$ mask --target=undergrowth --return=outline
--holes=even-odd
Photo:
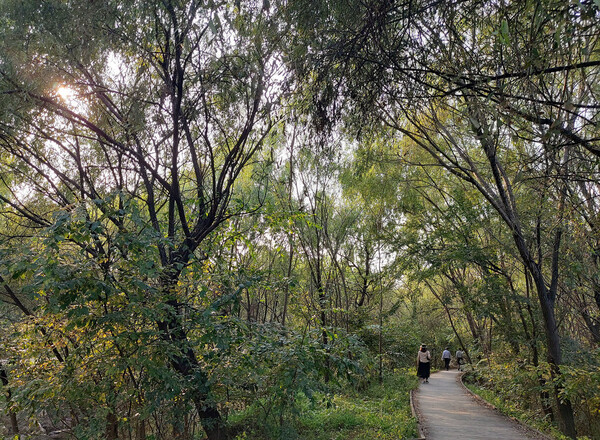
[[[236,440],[250,439],[263,440],[279,439],[292,440],[296,439],[309,440],[371,440],[375,439],[390,440],[417,438],[416,422],[411,414],[409,394],[411,389],[416,388],[417,379],[405,371],[391,374],[385,378],[381,385],[376,380],[360,389],[350,388],[341,388],[325,393],[315,393],[310,399],[303,395],[298,395],[295,404],[295,416],[278,426],[267,423],[259,417],[258,403],[231,417],[232,427],[238,433]]]
[[[551,421],[541,415],[539,410],[522,405],[523,400],[509,398],[506,394],[498,391],[498,387],[492,384],[493,379],[482,376],[481,372],[469,371],[463,378],[463,382],[468,389],[498,409],[501,413],[520,421],[523,424],[538,430],[550,438],[558,440],[569,440],[569,438],[563,435]],[[588,436],[577,437],[578,440],[591,440]]]

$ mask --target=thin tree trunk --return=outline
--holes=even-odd
[[[321,310],[320,314],[320,318],[322,329],[322,344],[325,350],[325,352],[329,353],[328,341],[327,328],[326,330],[327,325],[326,304],[326,298],[322,287],[319,287],[318,293],[319,303]],[[324,359],[325,365],[325,370],[324,379],[325,383],[328,383],[330,379],[329,362],[329,358],[328,353]]]
[[[289,250],[288,257],[289,259],[287,271],[287,278],[285,286],[284,297],[284,302],[282,316],[281,324],[285,327],[285,323],[287,315],[290,291],[290,281],[292,272],[294,251],[293,243],[291,237],[289,239]]]
[[[555,384],[554,389],[554,395],[557,407],[560,415],[559,420],[561,431],[566,435],[572,438],[576,438],[575,424],[572,406],[570,400],[560,397],[561,391],[561,387],[557,379],[560,377],[560,365],[562,362],[562,355],[560,343],[560,337],[554,309],[554,296],[552,292],[548,290],[541,272],[535,262],[528,258],[527,265],[535,285],[542,314],[547,343],[548,361],[550,368],[551,378]],[[528,254],[526,251],[521,254]]]
[[[146,440],[147,435],[146,434],[146,424],[144,420],[139,420],[136,425],[136,440]]]
[[[118,440],[118,421],[117,417],[113,412],[109,412],[106,417],[106,440]]]
[[[540,251],[537,263],[532,254],[521,229],[520,221],[510,180],[498,160],[496,146],[493,140],[488,136],[492,131],[487,127],[485,119],[480,117],[476,103],[467,98],[467,102],[470,106],[470,117],[479,124],[472,123],[472,128],[480,143],[487,157],[493,176],[497,194],[492,194],[481,187],[480,191],[489,200],[505,222],[511,229],[515,245],[527,269],[531,274],[536,290],[543,318],[547,344],[548,360],[554,385],[554,397],[560,414],[559,421],[561,431],[566,435],[572,438],[576,438],[576,431],[573,410],[570,400],[561,397],[561,386],[557,380],[560,376],[560,365],[562,361],[559,332],[555,314],[554,306],[558,284],[558,259],[562,235],[562,229],[560,225],[556,230],[554,238],[550,287],[547,286],[542,270],[542,255]],[[564,206],[565,191],[562,187],[558,209],[561,214],[561,222]],[[561,171],[565,173],[568,162],[568,149],[561,165]],[[538,250],[542,241],[538,237]]]
[[[165,320],[157,323],[163,339],[180,352],[171,358],[171,366],[174,371],[190,381],[193,385],[187,394],[195,406],[208,440],[227,440],[228,436],[223,419],[215,404],[209,401],[207,393],[210,387],[207,375],[203,370],[194,352],[189,346],[189,342],[180,322],[178,316],[180,305],[177,301],[171,300],[166,302],[171,310],[170,316]],[[165,281],[167,292],[172,292],[175,285],[177,277],[173,280]]]
[[[380,274],[380,293],[379,316],[379,330],[378,341],[379,363],[379,384],[383,383],[383,323],[383,290],[381,284],[381,272]]]
[[[9,382],[8,379],[8,375],[4,365],[0,364],[0,380],[2,385],[5,390],[7,398],[7,403],[10,403],[12,396],[11,390],[8,386]],[[9,409],[10,424],[11,422],[10,433],[8,434],[14,435],[18,435],[20,432],[16,413]]]
[[[546,390],[546,380],[539,370],[537,373],[538,382],[540,386],[540,403],[545,416],[550,418],[553,423],[555,420],[555,416],[551,401],[549,394]],[[528,301],[527,305],[527,309],[530,319],[532,327],[530,342],[532,353],[532,362],[535,367],[539,367],[539,353],[537,345],[537,336],[536,321],[532,307]],[[531,282],[531,276],[525,265],[526,297],[530,300]]]
[[[465,354],[466,359],[471,363],[471,359],[468,350],[455,326],[454,321],[452,318],[449,307],[442,301],[441,297],[438,293],[428,281],[424,281],[432,293],[440,303],[443,307],[447,316],[452,329],[459,342],[461,348]]]
[[[281,323],[285,328],[285,321],[286,321],[290,290],[289,286],[293,267],[294,245],[291,233],[288,233],[289,250],[288,255],[289,258],[287,270],[287,277],[284,295],[284,303]],[[291,213],[292,209],[292,190],[294,178],[294,149],[297,132],[297,124],[295,123],[292,135],[290,147],[289,169],[288,184],[288,206]]]
[[[365,273],[362,279],[363,282],[361,288],[361,296],[359,300],[358,300],[356,304],[358,307],[362,307],[368,295],[368,290],[370,274],[371,256],[369,250],[368,245],[365,241]]]

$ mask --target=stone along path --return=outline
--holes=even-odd
[[[421,384],[414,396],[414,402],[421,427],[426,440],[445,440],[456,438],[475,440],[481,439],[490,440],[508,440],[525,439],[548,440],[543,435],[528,430],[514,421],[502,415],[495,410],[485,406],[473,397],[460,383],[459,372],[455,371],[439,371],[430,377],[429,383]]]

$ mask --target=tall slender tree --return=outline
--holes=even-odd
[[[56,228],[58,222],[74,218],[76,211],[83,225],[81,234],[66,234],[59,248],[80,247],[85,257],[95,262],[104,282],[118,287],[122,276],[113,264],[119,255],[126,260],[132,252],[129,244],[112,241],[116,234],[152,232],[145,264],[154,269],[146,271],[144,285],[155,287],[157,294],[149,305],[159,311],[154,322],[164,343],[169,347],[169,367],[187,383],[186,397],[193,402],[209,439],[225,439],[223,420],[210,391],[210,384],[196,348],[189,343],[185,309],[190,300],[179,286],[187,267],[194,259],[202,258],[201,244],[223,221],[250,208],[232,202],[236,181],[253,156],[266,144],[283,88],[276,61],[280,36],[274,13],[267,5],[168,0],[151,2],[4,2],[1,11],[0,85],[3,101],[0,111],[0,138],[3,184],[9,189],[0,196],[8,220],[20,225],[28,236],[43,228]],[[69,306],[77,295],[63,291],[64,306]]]

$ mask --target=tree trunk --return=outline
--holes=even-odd
[[[20,433],[19,428],[17,417],[16,413],[14,411],[10,411],[9,415],[10,419],[11,427],[10,434],[17,435]]]
[[[582,307],[581,314],[586,325],[590,333],[591,338],[595,344],[600,344],[600,320],[592,316],[592,314],[588,312],[587,307],[585,299],[581,302],[583,303]],[[594,303],[597,309],[600,310],[600,284],[595,276],[592,280],[594,299]],[[598,258],[594,255],[594,267],[597,273],[599,272]],[[595,255],[598,251],[594,251]]]
[[[369,285],[371,257],[367,243],[365,242],[365,273],[362,280],[363,282],[361,288],[361,294],[360,298],[356,303],[357,307],[361,307],[364,305],[365,301],[368,296],[368,289]]]
[[[553,380],[559,378],[562,358],[558,328],[554,309],[556,294],[558,287],[558,259],[562,235],[562,228],[561,224],[556,228],[553,243],[550,284],[549,288],[542,272],[542,255],[540,251],[537,262],[532,254],[522,230],[519,216],[511,183],[498,159],[496,145],[489,133],[493,132],[487,125],[485,118],[480,118],[477,104],[467,98],[467,102],[470,106],[473,132],[477,137],[487,157],[489,163],[497,193],[493,194],[486,189],[480,186],[479,190],[491,203],[511,230],[514,242],[524,264],[533,279],[542,313],[547,344],[548,360],[550,366],[552,379],[555,384],[554,395],[559,412],[559,423],[561,431],[569,437],[576,438],[576,433],[573,410],[571,403],[568,399],[560,399],[561,386],[558,381]],[[564,207],[565,189],[560,190],[559,212],[561,221]],[[568,162],[568,150],[566,150],[560,170],[566,174]],[[541,243],[538,230],[538,250]]]
[[[214,402],[210,401],[208,396],[210,388],[207,375],[202,369],[194,351],[190,348],[188,340],[179,319],[180,304],[176,300],[171,300],[166,302],[172,311],[167,320],[157,322],[158,327],[164,340],[175,347],[178,354],[171,358],[171,366],[175,372],[186,378],[188,383],[192,384],[193,388],[186,390],[187,394],[196,407],[202,426],[205,431],[208,440],[227,440],[228,438],[223,419]],[[174,286],[175,282],[169,281],[167,285]],[[168,292],[172,292],[173,288],[168,288]]]
[[[320,317],[322,329],[322,344],[324,348],[326,353],[329,353],[327,328],[326,301],[325,294],[322,287],[319,287],[319,291],[318,296],[320,308],[321,308]],[[325,367],[324,381],[327,383],[330,381],[329,360],[328,354],[326,354],[324,359]]]
[[[137,422],[136,429],[136,440],[146,440],[146,424],[144,420],[140,420]]]
[[[287,315],[289,299],[290,291],[290,281],[292,273],[293,262],[294,252],[293,243],[291,237],[289,239],[289,247],[288,258],[289,258],[287,270],[287,279],[285,284],[284,297],[284,301],[281,322],[282,326],[285,327],[285,324]]]
[[[294,252],[294,244],[291,232],[288,232],[287,236],[289,245],[288,258],[289,258],[287,270],[287,277],[284,294],[284,302],[281,323],[284,328],[285,325],[287,314],[290,291],[290,281],[292,273]],[[288,205],[291,213],[293,200],[292,193],[294,174],[294,165],[293,161],[294,157],[294,149],[297,131],[297,124],[295,123],[292,135],[290,147],[288,186]]]
[[[0,364],[0,380],[2,385],[5,390],[7,398],[7,403],[10,403],[11,398],[12,394],[8,386],[9,382],[8,379],[8,375],[4,365]],[[18,435],[20,432],[16,413],[9,409],[9,413],[10,421],[11,425],[9,434],[14,435]]]
[[[383,383],[383,290],[381,284],[381,277],[380,280],[380,293],[379,316],[379,326],[378,343],[379,365],[379,384]]]
[[[529,333],[527,324],[524,316],[520,308],[518,309],[520,318],[523,326],[524,332],[531,348],[532,359],[532,363],[536,368],[539,367],[539,353],[537,343],[537,337],[536,320],[530,303],[528,301],[527,306],[527,310],[531,324],[531,333]],[[545,416],[553,422],[556,421],[549,394],[546,390],[546,382],[543,376],[539,370],[537,370],[537,379],[540,386],[540,392],[539,396],[541,406]],[[524,269],[526,286],[526,296],[528,300],[530,299],[531,281],[531,277],[525,265]]]
[[[554,297],[547,287],[541,272],[535,263],[529,259],[526,263],[535,284],[544,322],[544,328],[547,342],[548,360],[550,367],[551,378],[555,384],[554,389],[554,395],[559,414],[559,420],[560,430],[569,437],[576,438],[576,430],[572,405],[569,399],[560,398],[561,386],[558,381],[554,381],[560,377],[560,365],[562,362],[562,354],[560,344],[560,338],[554,308]]]
[[[106,440],[118,440],[118,420],[116,415],[112,411],[106,415]]]

